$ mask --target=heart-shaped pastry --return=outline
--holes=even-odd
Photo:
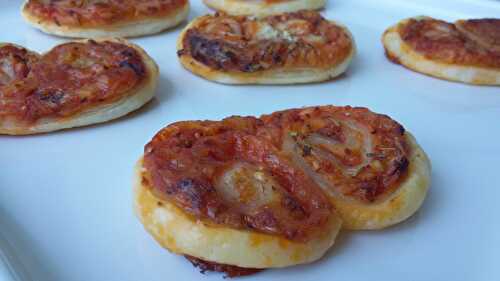
[[[35,27],[47,33],[65,37],[88,38],[113,37],[132,37],[153,34],[177,25],[187,17],[189,10],[189,0],[111,0],[107,1],[93,0],[26,0],[22,9],[22,14],[26,21]]]
[[[350,32],[346,27],[324,18],[318,13],[314,11],[301,11],[293,13],[286,13],[260,18],[248,16],[232,16],[223,14],[207,15],[196,18],[185,28],[179,37],[177,44],[179,60],[184,67],[193,73],[209,80],[230,84],[292,84],[318,82],[328,80],[338,76],[346,71],[355,54],[355,42]]]
[[[154,96],[158,78],[158,68],[154,61],[139,47],[123,40],[110,39],[97,41],[91,40],[61,44],[41,56],[20,46],[9,44],[0,44],[0,134],[9,134],[16,135],[40,133],[103,122],[120,117],[142,106]]]
[[[135,192],[135,204],[136,212],[144,226],[161,245],[175,253],[184,255],[203,270],[225,271],[229,276],[252,274],[260,269],[284,267],[307,263],[320,259],[333,244],[341,226],[352,229],[379,229],[401,222],[416,212],[425,198],[430,181],[430,164],[426,155],[410,134],[398,123],[387,116],[374,113],[365,108],[321,106],[275,112],[258,118],[233,116],[219,121],[187,121],[174,123],[161,130],[147,145],[136,169]]]
[[[386,30],[382,39],[386,52],[387,57],[392,61],[415,71],[438,78],[465,83],[481,85],[500,85],[500,18],[460,20],[452,23],[428,17],[415,17],[403,20]]]

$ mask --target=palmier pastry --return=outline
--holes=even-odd
[[[139,47],[123,40],[110,39],[99,41],[91,40],[61,44],[43,55],[39,55],[20,46],[9,44],[0,45],[0,134],[22,135],[40,133],[104,122],[124,115],[142,106],[153,97],[157,85],[158,69],[153,60]]]
[[[318,12],[308,11],[294,12],[257,19],[252,17],[238,16],[231,16],[222,14],[208,15],[197,18],[186,27],[178,39],[178,54],[180,61],[184,67],[192,72],[209,80],[231,84],[289,84],[314,82],[327,80],[335,77],[345,72],[355,52],[355,46],[352,36],[346,28],[325,19]]]
[[[428,158],[411,135],[398,123],[387,116],[374,113],[364,108],[359,108],[324,106],[276,112],[261,118],[268,128],[281,151],[286,154],[321,187],[343,219],[343,228],[356,229],[380,229],[401,222],[413,214],[423,202],[430,182],[430,166]]]
[[[188,121],[171,124],[162,130],[146,145],[144,155],[136,165],[135,194],[135,210],[144,226],[162,246],[175,253],[184,255],[204,270],[226,271],[230,276],[250,274],[260,269],[282,267],[311,262],[320,258],[332,245],[341,225],[340,215],[348,228],[359,229],[381,228],[402,221],[416,211],[424,199],[429,183],[429,163],[424,153],[409,134],[397,123],[388,117],[359,108],[325,106],[277,112],[260,118],[235,116],[219,121]]]
[[[500,19],[483,19],[461,20],[451,23],[427,17],[418,17],[404,20],[387,30],[383,36],[383,43],[385,47],[387,57],[394,62],[399,63],[410,69],[432,76],[448,80],[481,85],[500,85]]]
[[[110,0],[106,1],[96,0],[26,0],[22,9],[22,14],[26,21],[35,27],[47,33],[65,37],[88,38],[111,37],[128,37],[141,36],[156,33],[177,25],[187,17],[189,10],[189,0]]]
[[[323,8],[325,6],[326,0],[249,0],[202,0],[206,5],[218,11],[233,15],[264,16],[289,12],[294,12],[302,10],[315,10]]]

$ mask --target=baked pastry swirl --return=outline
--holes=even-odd
[[[47,33],[65,37],[88,38],[113,37],[133,37],[157,33],[177,25],[187,17],[189,10],[189,0],[110,0],[106,1],[96,0],[26,0],[22,9],[22,15],[28,23]]]
[[[404,20],[389,28],[384,34],[382,39],[388,58],[394,62],[401,64],[410,69],[432,76],[448,80],[479,85],[500,85],[500,19],[481,19],[461,20],[451,23],[428,17],[417,17]]]
[[[301,11],[294,13],[286,13],[257,19],[252,17],[238,16],[231,16],[222,14],[208,15],[197,18],[186,27],[178,39],[178,54],[181,64],[187,69],[196,74],[209,80],[231,84],[290,84],[315,82],[327,80],[338,76],[345,72],[355,53],[355,43],[350,33],[345,27],[323,18],[319,13],[311,11]]]
[[[104,39],[97,41],[91,40],[61,44],[44,54],[39,55],[20,46],[9,44],[0,44],[0,134],[10,134],[15,135],[40,133],[103,122],[120,117],[142,106],[153,97],[157,84],[158,68],[152,59],[139,47],[123,40]]]
[[[175,253],[185,255],[204,270],[219,270],[235,276],[253,273],[260,269],[282,267],[312,262],[322,257],[333,244],[342,222],[350,229],[378,229],[400,222],[415,212],[425,198],[430,176],[430,166],[426,155],[401,125],[384,115],[380,115],[363,108],[324,106],[280,111],[260,118],[232,116],[221,121],[188,121],[173,123],[162,130],[146,145],[144,154],[137,164],[135,186],[135,210],[144,226],[162,246]]]

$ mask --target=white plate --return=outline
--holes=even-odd
[[[267,113],[280,109],[325,104],[367,106],[374,111],[387,114],[400,122],[415,135],[432,160],[433,170],[431,191],[420,212],[405,223],[384,231],[374,232],[344,232],[328,255],[317,263],[283,270],[269,270],[244,280],[396,280],[500,280],[500,204],[499,160],[500,156],[500,88],[469,86],[435,79],[415,73],[389,62],[384,56],[380,38],[385,28],[406,17],[424,14],[450,20],[459,18],[500,16],[499,1],[476,0],[462,1],[331,0],[323,14],[344,23],[352,30],[360,51],[346,76],[332,82],[300,86],[226,86],[208,82],[185,71],[178,63],[174,46],[180,28],[159,35],[132,40],[145,48],[161,67],[160,87],[156,100],[137,113],[110,123],[38,136],[20,137],[0,137],[0,231],[8,241],[8,254],[25,279],[45,281],[180,280],[221,280],[219,274],[200,275],[185,259],[163,250],[144,230],[133,214],[131,206],[131,181],[133,166],[144,146],[159,129],[173,121],[193,119],[218,119],[232,114],[245,115]],[[44,51],[65,40],[43,34],[25,24],[19,14],[20,1],[0,0],[0,40],[18,43],[38,51]],[[209,11],[197,0],[192,3],[191,19]]]

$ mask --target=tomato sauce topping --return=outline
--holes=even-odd
[[[43,20],[53,22],[58,25],[62,26],[81,27],[93,27],[112,24],[118,24],[122,22],[136,21],[167,16],[187,4],[187,0],[110,0],[106,1],[98,0],[29,0],[24,9],[28,11],[33,15]]]
[[[262,126],[262,121],[252,117],[232,117],[219,121],[191,121],[174,123],[159,132],[145,148],[144,163],[149,179],[143,179],[152,184],[156,195],[172,202],[189,214],[204,221],[239,229],[248,229],[280,236],[297,241],[306,241],[323,231],[332,214],[332,208],[327,198],[310,178],[280,153],[268,139],[256,135],[258,128]]]
[[[500,19],[474,19],[470,20],[461,20],[456,22],[455,25],[459,31],[467,37],[483,47],[499,53],[500,53]]]
[[[430,18],[418,19],[410,19],[406,24],[400,25],[398,30],[404,42],[406,43],[413,49],[427,58],[451,64],[456,64],[476,66],[492,68],[500,68],[500,20],[492,19],[488,19],[461,21],[454,24],[443,21]]]
[[[310,67],[327,68],[337,65],[346,59],[353,50],[353,43],[349,34],[341,27],[323,18],[319,13],[312,11],[302,11],[271,16],[260,19],[242,16],[231,16],[218,13],[212,16],[205,16],[193,27],[188,30],[183,39],[183,49],[178,52],[179,56],[189,55],[199,62],[213,69],[224,71],[253,72],[278,68],[293,68]]]
[[[385,115],[376,114],[364,108],[324,106],[282,111],[256,118],[250,117],[232,117],[219,121],[190,121],[174,123],[161,130],[145,148],[144,162],[147,178],[143,179],[159,197],[170,201],[194,217],[218,224],[240,229],[251,229],[269,234],[280,235],[292,240],[306,240],[326,223],[331,211],[325,195],[334,196],[369,204],[383,198],[397,189],[398,185],[406,176],[409,163],[407,156],[410,149],[402,126]]]
[[[91,107],[110,103],[124,97],[144,81],[147,73],[142,57],[135,49],[124,44],[109,41],[97,42],[91,40],[85,43],[75,42],[59,45],[41,57],[32,55],[28,58],[16,55],[25,51],[21,48],[0,49],[0,61],[10,60],[15,57],[17,61],[14,68],[17,74],[6,84],[0,86],[0,118],[13,118],[19,122],[32,123],[46,117],[61,118],[69,117]]]
[[[375,202],[396,189],[400,180],[405,177],[409,162],[407,156],[409,148],[406,141],[404,128],[399,124],[385,115],[376,114],[364,108],[324,106],[299,109],[294,109],[276,112],[261,118],[267,127],[265,133],[285,152],[329,195],[339,196],[365,203]]]

